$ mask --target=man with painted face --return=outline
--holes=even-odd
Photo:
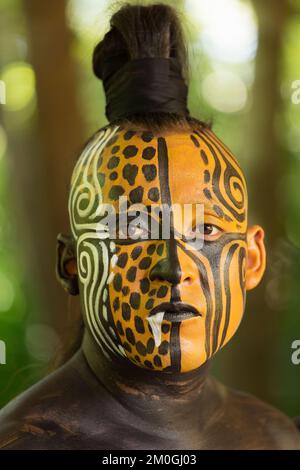
[[[113,15],[110,30],[94,50],[94,71],[103,82],[107,101],[106,112],[109,123],[91,138],[80,155],[72,175],[69,200],[71,235],[58,237],[58,277],[70,295],[80,295],[85,330],[82,347],[67,363],[9,404],[1,414],[0,447],[10,449],[299,449],[299,437],[295,425],[277,410],[249,395],[228,389],[208,375],[209,363],[213,355],[229,341],[237,329],[243,316],[246,292],[257,286],[263,276],[266,260],[263,229],[258,225],[247,227],[247,195],[244,175],[236,159],[229,150],[205,124],[191,117],[187,109],[186,58],[180,23],[173,9],[167,5],[137,6],[126,5]],[[201,224],[195,214],[195,206],[203,208]],[[168,219],[169,236],[163,237],[163,224]],[[186,218],[179,209],[188,206],[193,208]],[[153,228],[158,229],[159,237],[153,237]],[[178,207],[168,212],[165,208]]]

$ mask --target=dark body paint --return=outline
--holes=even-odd
[[[98,348],[90,337],[85,346],[88,363],[82,350],[78,351],[70,361],[7,405],[0,413],[0,449],[101,449],[105,450],[124,449],[172,449],[176,450],[195,449],[300,449],[299,435],[293,423],[280,412],[250,395],[228,389],[207,375],[209,367],[208,363],[192,373],[171,375],[167,378],[154,371],[147,371],[127,363],[115,364],[113,368],[107,362],[105,357],[99,358]]]

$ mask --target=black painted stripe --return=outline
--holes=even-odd
[[[167,204],[170,208],[172,204],[169,182],[169,164],[167,144],[165,139],[159,136],[158,141],[158,153],[159,175],[161,198],[163,204]],[[177,251],[176,241],[174,237],[174,225],[173,214],[170,210],[170,240],[166,242],[166,247],[169,259],[174,273],[178,273],[177,282],[178,284],[180,282],[181,274],[180,266],[178,258]]]
[[[216,352],[218,345],[219,332],[223,310],[222,288],[221,279],[220,267],[220,263],[221,255],[218,260],[218,265],[212,270],[214,282],[215,294],[215,303],[213,327],[213,331],[212,335],[213,339],[212,350],[212,355]]]
[[[160,136],[158,139],[158,159],[160,190],[162,203],[171,207],[172,203],[169,182],[169,165],[168,150],[166,140]],[[171,363],[172,370],[177,371],[181,371],[181,357],[180,336],[179,334],[181,322],[177,322],[171,325],[170,341]],[[174,272],[178,272],[177,284],[181,279],[181,271],[177,251],[177,245],[174,236],[174,221],[172,212],[170,212],[170,240],[166,240],[167,255],[169,258],[171,264],[171,268]],[[171,297],[170,301],[181,301],[179,290],[176,284],[171,287]]]
[[[231,261],[236,250],[236,249],[240,246],[236,243],[229,248],[225,262],[224,267],[224,288],[226,295],[226,304],[225,321],[221,339],[220,346],[221,348],[225,340],[228,329],[230,317],[231,301],[231,294],[229,274]]]
[[[241,247],[239,253],[239,275],[240,285],[243,297],[243,306],[245,309],[246,297],[246,290],[244,285],[243,270],[243,262],[246,257],[246,251],[244,247]]]
[[[181,368],[181,354],[180,339],[179,334],[181,322],[173,322],[171,326],[170,341],[171,361],[171,365],[172,371],[176,371],[180,372]]]
[[[167,145],[165,139],[159,136],[158,141],[158,154],[159,176],[161,196],[162,203],[166,204],[171,205],[171,199],[169,183],[168,155]]]
[[[223,149],[226,153],[236,165],[243,174],[243,171],[240,165],[236,159],[234,155],[231,151],[215,134],[211,132],[206,132],[208,131],[204,130],[202,131],[209,140],[214,143],[216,147],[218,146]]]
[[[245,210],[241,213],[237,212],[232,206],[230,206],[222,194],[219,186],[221,174],[221,167],[219,159],[214,148],[212,144],[208,141],[206,136],[201,135],[196,131],[199,137],[208,147],[214,159],[215,163],[215,168],[213,174],[213,190],[218,199],[236,219],[237,221],[242,222],[245,220]],[[237,207],[241,204],[234,200],[228,188],[226,188],[226,180],[224,184],[226,191],[226,193],[233,205]],[[238,174],[226,158],[224,155],[223,157],[228,169],[229,165],[236,173],[236,177],[240,178]],[[221,154],[223,153],[219,150]]]
[[[217,142],[210,136],[205,133],[204,134],[207,139],[221,155],[223,159],[226,164],[226,169],[224,173],[224,187],[229,186],[229,181],[230,177],[235,176],[240,182],[240,191],[242,195],[242,201],[239,202],[235,200],[230,191],[230,188],[227,189],[227,194],[229,198],[235,206],[239,209],[243,208],[245,200],[245,184],[241,176],[233,165],[229,161],[227,157],[222,151],[222,146],[217,144]],[[242,175],[242,171],[239,165],[237,165],[241,173]],[[236,189],[237,184],[235,181],[234,185]]]

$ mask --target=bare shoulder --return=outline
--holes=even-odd
[[[226,415],[230,415],[234,416],[234,425],[235,429],[245,430],[242,432],[246,438],[246,448],[259,449],[300,450],[300,434],[294,422],[282,412],[272,406],[250,394],[230,389],[226,389],[227,397],[227,410]]]
[[[0,449],[23,449],[64,448],[69,448],[71,439],[76,439],[79,432],[80,422],[77,418],[82,396],[92,394],[93,383],[84,379],[85,374],[89,374],[80,353],[76,353],[68,362],[8,403],[0,412]]]

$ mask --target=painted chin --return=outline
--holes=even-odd
[[[180,339],[181,361],[181,369],[183,372],[192,370],[197,368],[206,362],[207,358],[205,350],[205,328],[204,321],[203,317],[196,317],[181,323],[180,328]]]

